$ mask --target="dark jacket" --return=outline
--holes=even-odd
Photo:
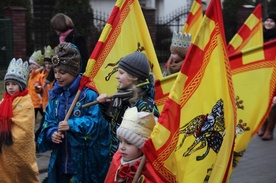
[[[268,30],[264,29],[263,31],[264,35],[263,33],[264,38],[264,42],[265,42],[276,39],[276,29],[270,29]]]
[[[85,41],[84,37],[73,29],[67,36],[65,39],[65,42],[69,42],[75,44],[78,48],[80,52],[81,56],[81,72],[83,73],[85,70],[89,57],[87,47],[86,41]]]
[[[80,72],[83,73],[85,72],[86,66],[89,58],[86,41],[85,41],[84,37],[73,29],[67,36],[65,39],[65,42],[69,42],[72,43],[77,46],[81,56],[81,68]],[[48,75],[46,79],[46,82],[50,83],[54,81],[54,72],[52,68]]]

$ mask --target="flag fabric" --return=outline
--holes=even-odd
[[[227,48],[228,50],[228,54],[230,55],[236,52],[240,52],[241,50],[246,49],[257,46],[263,44],[263,33],[262,12],[262,8],[261,4],[258,4],[254,10],[247,19],[229,43]]]
[[[157,79],[161,78],[162,74],[148,29],[138,0],[117,0],[117,1],[104,28],[98,41],[89,59],[84,76],[88,77],[92,81],[88,84],[92,88],[96,88],[99,93],[106,93],[110,95],[114,94],[117,90],[118,83],[116,79],[116,75],[119,59],[129,54],[138,51],[145,53],[150,63],[152,71]]]
[[[159,112],[161,112],[163,109],[165,103],[168,98],[170,92],[178,74],[179,73],[175,73],[170,75],[169,75],[160,79],[157,79],[155,82],[155,103],[157,107]]]
[[[195,36],[201,24],[202,18],[202,1],[200,0],[194,0],[190,10],[186,21],[183,27],[182,33],[190,33],[192,36],[192,41]]]
[[[276,46],[276,40],[251,48],[245,51],[234,54],[229,57],[231,66],[231,71],[236,98],[237,112],[237,118],[236,135],[234,151],[234,167],[237,165],[252,138],[256,133],[256,132],[265,120],[269,113],[273,96],[275,96],[276,76],[276,59],[275,61],[276,54],[275,50]]]
[[[148,161],[150,161],[156,171],[164,182],[177,182],[181,183],[190,182],[225,182],[229,179],[233,153],[236,121],[235,97],[231,78],[229,59],[227,54],[224,33],[221,4],[220,0],[211,0],[204,17],[199,31],[187,54],[186,58],[173,86],[160,117],[150,137],[146,142],[143,151]]]
[[[192,35],[192,40],[194,39],[197,32],[198,31],[201,24],[202,18],[202,1],[200,0],[194,0],[190,10],[186,21],[183,27],[182,33],[188,33]],[[177,76],[177,74],[173,74],[156,80],[155,85],[155,93],[156,93],[155,97],[155,101],[159,111],[162,111],[165,102],[168,97],[169,93],[174,82]],[[167,61],[166,66],[168,63]]]

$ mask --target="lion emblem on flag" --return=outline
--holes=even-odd
[[[183,154],[184,157],[186,157],[197,151],[206,147],[204,154],[196,157],[196,161],[202,160],[206,157],[211,149],[215,152],[218,153],[222,144],[225,133],[225,124],[224,117],[223,102],[220,98],[213,107],[210,114],[202,115],[197,116],[190,121],[179,129],[179,137],[183,135],[183,137],[180,144],[176,147],[176,151],[180,150],[183,145],[186,138],[192,135],[195,139],[192,144]]]

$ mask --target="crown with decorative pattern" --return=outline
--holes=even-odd
[[[37,50],[39,51],[34,51],[29,60],[30,65],[31,63],[36,65],[41,66],[43,65],[44,57],[42,54],[41,50]]]
[[[46,61],[51,62],[51,58],[53,57],[54,53],[54,48],[53,50],[49,44],[47,47],[45,45],[44,50],[44,63]]]
[[[189,47],[191,43],[191,34],[184,33],[178,32],[180,33],[174,32],[173,33],[172,42],[170,48],[171,52],[176,52],[181,58],[185,58],[185,56]]]
[[[121,124],[117,130],[117,135],[125,139],[129,142],[136,146],[137,148],[142,149],[146,140],[150,137],[152,131],[156,123],[155,120],[153,113],[145,112],[144,111],[138,112],[138,111],[137,107],[133,107],[127,109],[124,114],[123,119]]]
[[[14,81],[18,83],[22,91],[26,88],[30,70],[29,71],[29,66],[27,61],[25,62],[24,63],[20,57],[17,61],[14,57],[11,61],[7,70],[7,72],[4,79],[5,84],[5,86],[7,81]]]

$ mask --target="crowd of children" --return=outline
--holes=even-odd
[[[80,73],[81,65],[81,56],[76,46],[72,43],[62,42],[54,50],[49,46],[45,47],[44,52],[38,50],[33,53],[28,62],[24,62],[20,59],[11,61],[5,79],[5,86],[6,90],[0,109],[9,106],[9,111],[0,110],[0,170],[3,170],[5,176],[0,176],[0,180],[17,182],[22,180],[30,182],[38,182],[38,168],[34,152],[40,152],[52,151],[48,167],[48,182],[129,182],[133,179],[133,175],[140,163],[143,155],[142,150],[144,143],[149,136],[159,116],[159,112],[154,102],[154,77],[150,70],[149,62],[145,54],[141,52],[135,52],[125,56],[119,62],[117,78],[118,82],[118,92],[129,90],[134,91],[131,99],[122,101],[121,105],[114,105],[119,98],[107,98],[106,93],[99,96],[96,91],[86,87],[82,88],[78,96],[79,87],[82,77]],[[157,180],[150,165],[146,162],[144,170],[139,175],[139,180]],[[41,112],[42,118],[39,128],[34,135],[35,123],[38,112]],[[17,169],[15,158],[6,158],[17,154],[22,166],[24,166],[24,171]],[[130,173],[122,177],[120,171],[125,166],[135,167]],[[52,68],[54,70],[55,82],[50,83],[45,79]],[[82,109],[82,105],[97,100],[99,104]],[[74,99],[78,94],[77,101],[73,104]],[[6,166],[11,167],[10,173]],[[3,129],[3,124],[8,127]],[[73,107],[70,113],[71,105]]]

